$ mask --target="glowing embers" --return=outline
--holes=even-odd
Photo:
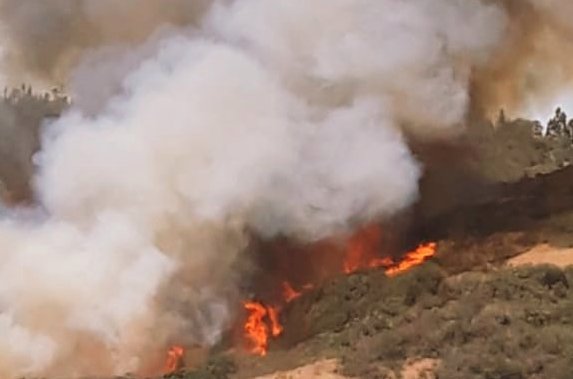
[[[164,367],[164,374],[171,374],[179,370],[183,367],[183,359],[185,354],[185,350],[182,346],[174,345],[168,351],[167,356]]]

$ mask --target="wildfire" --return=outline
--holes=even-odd
[[[165,374],[170,374],[175,372],[180,369],[183,365],[183,357],[185,353],[185,349],[181,346],[177,345],[173,345],[168,351],[164,369]]]
[[[381,243],[381,233],[379,227],[375,226],[369,226],[360,231],[350,238],[347,247],[345,258],[343,264],[343,273],[350,274],[362,269],[385,268],[387,276],[394,276],[421,264],[431,257],[435,255],[437,247],[436,243],[432,242],[419,245],[416,249],[406,254],[402,260],[396,262],[390,257],[377,258],[376,253]]]
[[[406,271],[412,268],[421,264],[431,257],[435,255],[437,247],[437,245],[435,242],[431,242],[418,246],[414,251],[407,253],[403,260],[392,266],[386,269],[386,274],[389,276],[394,276],[398,274]]]
[[[261,303],[252,301],[244,303],[244,307],[248,314],[244,327],[245,336],[249,345],[248,349],[251,353],[262,356],[266,355],[268,347],[268,343],[270,336],[277,337],[282,333],[283,328],[279,321],[279,311],[277,307],[266,306]]]
[[[286,281],[282,283],[284,300],[288,303],[301,296],[303,292],[296,291],[292,286],[290,283]]]
[[[437,244],[433,242],[421,244],[414,250],[408,253],[399,261],[395,261],[390,257],[380,258],[376,256],[380,248],[382,235],[379,226],[368,226],[357,233],[347,242],[342,271],[346,274],[350,274],[362,269],[384,268],[387,276],[395,276],[423,263],[436,254]],[[250,301],[244,303],[244,307],[247,312],[247,317],[243,327],[248,351],[254,354],[262,356],[266,355],[270,339],[280,336],[285,328],[281,325],[279,316],[283,306],[298,298],[308,291],[314,288],[314,284],[306,284],[297,290],[287,281],[282,281],[282,298],[277,305],[269,306],[260,302]]]
[[[248,315],[243,328],[248,345],[248,349],[251,353],[262,356],[266,355],[268,347],[268,342],[271,337],[275,338],[281,335],[284,329],[280,322],[280,316],[281,306],[267,306],[262,303],[253,301],[244,302],[244,309],[247,311]],[[296,291],[288,281],[282,283],[283,289],[283,298],[284,304],[289,303],[302,295],[302,291]],[[310,284],[303,285],[303,291],[307,291],[314,287]]]
[[[374,260],[375,253],[381,242],[381,233],[380,228],[376,225],[371,225],[359,231],[351,237],[348,243],[346,255],[343,265],[343,272],[349,274],[354,272],[369,265],[368,261]]]
[[[269,318],[271,326],[271,334],[273,337],[277,337],[281,335],[283,331],[283,327],[280,323],[279,318],[279,312],[278,308],[268,307],[270,308],[267,308]]]
[[[393,259],[390,257],[385,257],[383,258],[375,258],[371,260],[368,264],[368,268],[374,269],[377,268],[383,267],[388,268],[395,264],[394,263]]]

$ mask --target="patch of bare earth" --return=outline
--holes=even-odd
[[[315,378],[326,379],[351,379],[351,377],[340,374],[341,370],[339,361],[335,359],[330,359],[326,360],[322,360],[291,370],[277,372],[267,375],[257,377],[253,379],[311,379]],[[434,359],[418,359],[416,360],[408,360],[404,365],[400,373],[400,377],[404,379],[436,379],[435,373],[440,361]],[[387,378],[395,379],[396,375],[388,371]]]
[[[425,358],[427,359],[411,360],[406,362],[403,367],[401,373],[401,378],[406,379],[436,379],[437,377],[435,372],[439,364],[439,361],[435,359],[429,359]]]
[[[339,362],[335,359],[330,359],[328,360],[323,360],[297,368],[292,370],[276,372],[270,375],[260,376],[254,379],[311,379],[315,378],[326,379],[347,379],[351,378],[338,373],[341,371]]]
[[[509,260],[508,263],[511,266],[551,264],[562,268],[573,265],[573,248],[567,248],[551,246],[550,244],[539,244],[524,253],[517,256]]]

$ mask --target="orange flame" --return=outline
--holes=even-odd
[[[368,268],[374,269],[377,268],[383,267],[388,268],[395,264],[394,263],[393,259],[390,257],[385,257],[383,258],[375,258],[371,260],[368,264]]]
[[[362,269],[384,268],[386,275],[393,277],[423,263],[436,254],[437,244],[433,242],[422,244],[412,251],[406,254],[403,259],[397,262],[390,257],[380,258],[376,256],[381,244],[381,231],[378,225],[372,225],[360,231],[350,238],[347,245],[342,270],[345,274],[350,274]],[[282,286],[282,303],[276,306],[268,306],[259,302],[244,302],[244,308],[249,313],[244,324],[244,335],[247,342],[247,348],[250,353],[262,356],[266,356],[270,338],[276,338],[282,334],[284,329],[280,322],[279,316],[283,305],[288,304],[314,288],[314,283],[305,284],[301,289],[297,290],[287,281],[283,281]]]
[[[433,242],[422,244],[413,251],[407,253],[401,261],[396,262],[390,257],[377,258],[376,253],[380,246],[381,242],[381,234],[379,226],[375,225],[371,225],[359,231],[351,237],[347,244],[346,253],[343,265],[343,272],[347,274],[353,273],[361,269],[370,268],[385,268],[388,276],[394,276],[420,264],[436,254],[437,244]]]
[[[249,346],[247,347],[248,351],[256,355],[265,356],[268,349],[268,342],[271,336],[275,338],[281,335],[283,331],[283,327],[280,323],[279,316],[280,310],[278,307],[266,306],[260,302],[244,302],[244,307],[248,314],[244,327],[245,336]]]
[[[283,331],[283,327],[280,323],[279,318],[279,309],[275,307],[268,307],[267,310],[268,310],[268,314],[271,326],[271,334],[273,337],[277,337],[281,335]]]
[[[394,276],[410,269],[421,264],[431,257],[436,254],[437,246],[436,242],[431,242],[418,246],[414,251],[407,253],[403,260],[396,264],[386,269],[386,274],[389,276]]]
[[[303,293],[295,290],[294,289],[290,283],[286,281],[282,283],[284,300],[288,303],[301,296],[302,294]]]
[[[376,258],[373,257],[373,256],[381,242],[381,233],[378,225],[371,225],[359,231],[350,238],[348,242],[347,251],[343,266],[343,273],[350,274],[358,270],[369,266],[368,261]]]
[[[177,345],[173,345],[168,351],[164,369],[165,374],[171,374],[175,372],[180,369],[183,365],[183,357],[185,353],[185,349],[181,346]]]
[[[249,314],[244,325],[245,336],[249,344],[248,349],[251,353],[262,356],[266,355],[268,345],[269,333],[269,329],[265,321],[268,312],[266,307],[262,304],[257,302],[245,302],[244,307]]]

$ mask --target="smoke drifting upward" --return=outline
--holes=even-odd
[[[170,343],[213,345],[232,318],[238,277],[237,257],[249,243],[247,229],[268,238],[282,234],[305,242],[348,231],[355,226],[394,215],[416,200],[421,167],[409,150],[406,139],[442,139],[460,133],[470,102],[471,85],[480,85],[485,96],[502,69],[496,56],[515,38],[515,4],[482,0],[259,0],[221,1],[196,7],[197,1],[42,1],[0,0],[9,68],[50,79],[64,80],[72,91],[75,106],[46,129],[42,152],[37,156],[36,210],[14,209],[0,221],[0,336],[0,376],[110,374],[154,369],[148,365]],[[526,8],[537,13],[536,2]]]
[[[60,83],[65,82],[69,73],[84,53],[89,49],[118,44],[133,46],[145,40],[160,26],[172,25],[177,26],[188,25],[199,20],[209,4],[209,0],[167,0],[159,2],[152,0],[123,0],[119,2],[112,0],[52,0],[48,2],[41,0],[0,0],[0,12],[4,37],[6,68],[9,72],[18,74],[30,79],[47,79]]]
[[[551,98],[557,98],[562,91],[570,92],[566,90],[572,85],[573,75],[573,63],[570,58],[573,53],[573,46],[571,42],[573,34],[573,27],[570,21],[573,16],[573,3],[566,0],[496,0],[504,9],[508,16],[507,32],[501,45],[502,47],[489,64],[474,73],[473,84],[473,96],[476,109],[492,116],[502,108],[512,113],[530,113],[526,107],[536,107]]]

